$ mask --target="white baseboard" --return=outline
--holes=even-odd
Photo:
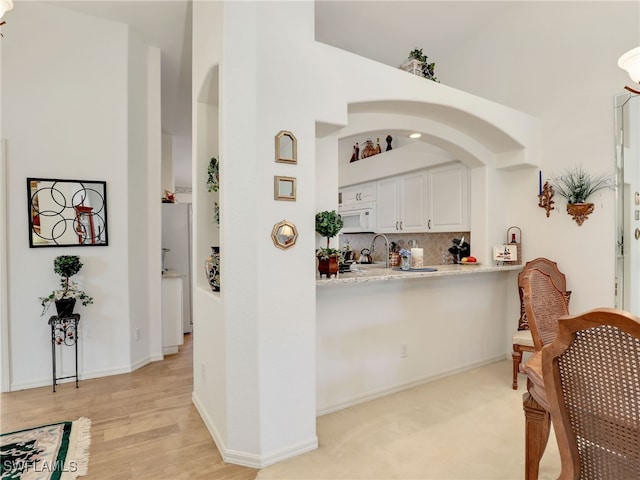
[[[225,462],[253,468],[259,469],[301,454],[314,450],[318,447],[318,439],[315,435],[309,440],[274,451],[264,455],[244,452],[228,449],[225,444],[214,424],[196,393],[192,393],[192,400],[195,406],[212,437],[222,457]]]
[[[466,371],[500,361],[505,361],[504,355],[499,355],[482,361],[473,363],[435,375],[429,376],[421,377],[386,388],[368,392],[337,403],[319,408],[316,412],[317,416],[329,414],[346,408],[364,403],[392,394],[415,387],[452,375]]]
[[[103,370],[83,371],[78,372],[79,376],[79,381],[126,373],[130,373],[154,361],[163,360],[164,356],[151,356],[142,359],[128,366],[122,366]],[[46,386],[52,386],[53,381],[51,375],[43,379],[38,379],[22,382],[12,383],[10,387],[10,391],[15,391],[41,387]],[[60,380],[56,383],[60,384],[71,382],[75,382],[75,378]],[[73,375],[75,372],[57,372],[61,376]]]

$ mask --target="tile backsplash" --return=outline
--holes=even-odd
[[[415,241],[414,247],[423,248],[424,252],[424,265],[435,265],[453,262],[448,250],[453,244],[452,240],[455,238],[459,239],[464,236],[466,242],[470,243],[473,249],[470,232],[449,232],[447,233],[413,233],[385,234],[389,241],[397,243],[400,248],[410,249],[408,242],[411,240]],[[341,250],[348,244],[351,250],[355,252],[355,260],[359,258],[362,249],[369,249],[373,238],[375,234],[369,233],[358,233],[356,234],[341,234],[339,237],[339,247]],[[381,238],[376,239],[373,257],[373,261],[384,261],[384,240]]]

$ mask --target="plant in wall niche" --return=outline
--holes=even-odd
[[[209,163],[208,167],[207,186],[208,192],[218,192],[219,188],[219,163],[216,157],[212,157]],[[219,226],[220,222],[219,211],[219,204],[216,202],[214,202],[214,212],[213,219],[215,223]]]
[[[429,62],[427,55],[423,54],[422,49],[416,48],[409,53],[409,62],[403,65],[403,68],[407,67],[411,69],[419,68],[420,73],[423,77],[433,81],[439,83],[439,81],[435,75],[435,62]],[[415,71],[409,70],[413,73],[417,73]]]
[[[219,188],[219,163],[216,157],[212,157],[210,161],[208,166],[208,170],[207,187],[209,192],[217,192]]]
[[[330,211],[317,212],[315,222],[316,232],[322,236],[327,238],[327,244],[326,248],[320,248],[315,252],[318,259],[318,268],[320,275],[324,274],[328,277],[338,272],[339,268],[339,264],[338,259],[340,255],[339,250],[330,247],[330,238],[335,237],[343,226],[343,221],[340,215],[334,210]]]
[[[70,281],[70,277],[78,273],[83,265],[77,255],[65,255],[54,258],[54,272],[61,276],[60,285],[61,289],[53,290],[47,297],[39,297],[43,310],[41,315],[44,315],[53,301],[56,305],[58,315],[72,315],[76,301],[80,300],[83,306],[93,303],[93,298],[88,295],[83,291],[79,289],[77,283]]]
[[[550,182],[555,192],[567,200],[567,211],[580,226],[594,210],[594,204],[586,202],[591,195],[601,190],[613,187],[612,177],[605,173],[594,175],[587,172],[580,167],[576,167],[567,169],[562,173],[551,178]]]

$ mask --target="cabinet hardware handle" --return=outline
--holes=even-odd
[[[431,219],[429,219],[428,222],[428,229],[431,229]]]
[[[401,220],[400,225],[400,230],[404,229],[403,228],[403,223]]]
[[[396,221],[395,228],[397,231],[398,229],[398,223],[400,222]]]

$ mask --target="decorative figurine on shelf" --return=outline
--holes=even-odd
[[[387,147],[386,146],[386,151],[388,151],[392,150],[392,145],[391,145],[393,138],[391,135],[387,135],[386,139]]]
[[[350,163],[354,162],[359,160],[359,145],[356,141],[356,143],[353,147],[353,152],[350,161]]]
[[[378,154],[382,152],[381,147],[379,142],[380,140],[378,136],[377,141],[375,148],[375,154]]]
[[[363,159],[370,157],[376,154],[375,148],[372,141],[369,139],[367,139],[364,146],[361,157]]]

